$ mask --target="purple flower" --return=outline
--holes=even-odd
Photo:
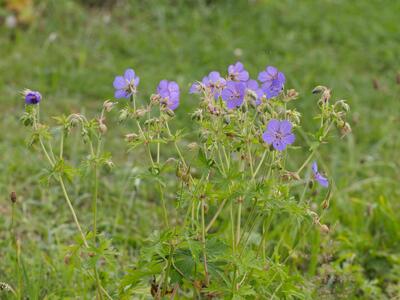
[[[328,179],[319,172],[318,171],[318,167],[316,162],[313,162],[312,166],[312,170],[313,172],[314,178],[318,183],[324,187],[328,187],[329,186],[329,182]]]
[[[263,90],[260,88],[258,83],[256,80],[250,79],[251,80],[247,81],[246,86],[247,90],[249,90],[255,93],[256,97],[256,105],[257,105],[261,104],[261,100],[264,94]]]
[[[162,103],[164,103],[169,109],[174,110],[179,106],[179,99],[180,95],[179,86],[176,82],[172,81],[165,80],[161,80],[157,88],[157,94],[163,99]]]
[[[275,119],[271,119],[267,125],[267,130],[263,133],[262,137],[265,142],[270,145],[272,144],[275,149],[279,151],[283,151],[287,146],[293,144],[295,140],[295,135],[291,132],[292,128],[292,124],[289,121],[285,120],[280,121]]]
[[[259,81],[263,83],[262,88],[268,100],[269,99],[278,96],[281,92],[285,83],[286,80],[284,75],[281,71],[280,73],[277,68],[270,66],[268,66],[265,71],[261,72],[260,72],[258,77]]]
[[[41,100],[42,97],[40,93],[37,91],[26,90],[25,92],[24,90],[25,102],[25,103],[29,105],[33,105],[38,104]]]
[[[222,99],[226,102],[228,110],[229,109],[233,109],[242,105],[244,98],[246,89],[246,85],[242,82],[240,82],[228,81],[225,88],[222,90],[221,95]]]
[[[202,82],[197,82],[193,83],[191,87],[190,88],[189,93],[191,94],[200,93],[206,86],[207,88],[208,82],[208,78],[206,75],[204,78],[203,76]]]
[[[127,69],[124,74],[124,76],[116,76],[114,80],[113,85],[115,89],[115,95],[114,93],[115,98],[119,99],[120,98],[124,98],[129,99],[132,95],[136,93],[136,89],[138,85],[140,80],[139,77],[135,76],[135,72],[131,69]]]
[[[236,64],[232,65],[231,64],[228,68],[229,79],[230,79],[233,81],[240,81],[245,82],[249,79],[249,75],[248,71],[245,70],[243,64],[240,62],[236,62]]]

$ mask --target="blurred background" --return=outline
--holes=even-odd
[[[20,93],[25,88],[41,91],[43,96],[42,113],[49,121],[51,116],[63,113],[84,112],[95,117],[105,99],[113,98],[112,80],[130,66],[140,77],[139,96],[148,99],[161,79],[175,80],[181,85],[181,108],[177,112],[177,126],[193,129],[188,116],[199,101],[187,92],[191,83],[213,70],[225,73],[228,65],[240,60],[254,79],[268,65],[276,66],[286,75],[288,88],[294,88],[301,94],[295,105],[303,115],[306,129],[316,129],[311,116],[317,111],[316,100],[311,91],[317,84],[331,87],[334,99],[346,99],[351,106],[352,135],[323,148],[322,154],[326,161],[328,173],[334,178],[338,190],[324,220],[336,229],[317,243],[322,254],[327,246],[333,258],[328,266],[321,264],[308,276],[320,276],[312,286],[321,288],[321,299],[400,299],[400,132],[400,1],[295,0],[205,1],[62,0],[0,0],[0,237],[7,226],[10,213],[8,194],[15,189],[23,203],[20,215],[21,235],[26,237],[22,247],[31,254],[26,259],[27,272],[34,282],[47,277],[48,281],[34,287],[32,293],[39,295],[42,290],[62,289],[62,284],[56,280],[57,268],[55,254],[50,255],[58,232],[73,231],[73,226],[66,228],[61,225],[70,222],[68,212],[58,214],[59,207],[63,207],[57,190],[39,186],[39,175],[44,166],[39,155],[26,147],[27,132],[18,122],[24,106]],[[135,166],[135,158],[127,160],[121,132],[110,128],[107,143],[118,168],[109,183],[101,187],[111,201],[103,203],[103,227],[113,226],[115,244],[123,245],[127,256],[152,229],[152,224],[139,223],[146,204],[132,203],[122,212],[116,209],[120,185],[118,181],[124,170]],[[7,257],[6,245],[0,243],[0,281],[13,281]],[[331,274],[332,282],[324,281],[322,275]],[[128,238],[122,228],[133,228]],[[80,200],[84,206],[85,195]]]

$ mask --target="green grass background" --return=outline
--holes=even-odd
[[[85,112],[94,117],[104,100],[113,96],[113,77],[131,66],[141,78],[139,95],[145,99],[152,93],[160,79],[176,80],[182,87],[181,105],[177,114],[177,127],[185,127],[190,134],[192,127],[188,115],[199,100],[186,93],[190,84],[212,70],[225,72],[228,64],[241,60],[254,78],[267,65],[275,65],[286,74],[287,87],[299,90],[300,97],[295,104],[304,116],[305,128],[313,129],[312,112],[316,112],[316,100],[310,92],[315,85],[323,84],[332,88],[334,98],[349,100],[353,135],[324,147],[323,154],[330,174],[335,180],[338,190],[324,219],[334,229],[328,237],[316,236],[310,240],[311,252],[321,256],[327,253],[334,255],[333,263],[326,265],[319,262],[302,274],[314,289],[319,289],[321,293],[316,299],[400,299],[400,132],[400,84],[395,82],[400,70],[400,2],[387,0],[351,1],[341,0],[225,1],[118,1],[114,4],[89,6],[87,2],[47,0],[35,2],[35,17],[32,23],[12,30],[0,25],[0,281],[16,284],[16,275],[12,273],[12,251],[7,240],[10,215],[9,192],[15,190],[19,197],[18,223],[25,269],[24,280],[30,299],[56,299],[73,295],[72,288],[79,288],[72,271],[67,271],[63,263],[63,247],[75,231],[58,188],[41,186],[38,179],[46,163],[40,155],[25,147],[26,134],[18,120],[23,110],[23,102],[19,93],[24,88],[39,90],[43,94],[42,113],[47,118],[60,113]],[[107,174],[101,186],[103,198],[100,209],[100,228],[110,235],[121,254],[120,260],[129,264],[145,236],[153,230],[155,202],[137,199],[129,193],[133,185],[125,180],[140,158],[126,155],[120,131],[110,128],[107,142],[118,168],[111,174]],[[80,193],[86,183],[82,183],[73,190],[81,217],[85,221],[90,195]],[[71,146],[71,160],[78,156],[80,150]],[[323,281],[330,273],[337,282]],[[8,14],[2,7],[1,16]],[[117,267],[113,276],[119,276]]]

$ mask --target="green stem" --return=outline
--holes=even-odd
[[[67,203],[72,215],[77,228],[81,235],[83,242],[87,249],[88,248],[89,248],[86,238],[82,230],[76,214],[71,202],[71,201],[66,190],[62,177],[59,174],[58,179],[60,184],[64,195],[64,197]]]
[[[204,198],[202,199],[201,208],[201,220],[202,234],[203,254],[204,265],[205,281],[205,285],[208,286],[209,284],[209,278],[207,262],[206,249],[206,238],[205,219],[205,205]]]

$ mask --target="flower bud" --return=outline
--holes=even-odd
[[[188,143],[187,147],[189,150],[190,151],[194,151],[198,149],[199,147],[199,145],[195,142],[193,142],[189,144]]]
[[[229,115],[225,115],[224,118],[224,123],[228,125],[229,123],[230,125],[231,120]]]
[[[287,91],[287,97],[291,98],[289,99],[291,100],[293,100],[297,99],[297,98],[299,94],[295,89],[291,89]]]
[[[136,115],[138,118],[142,117],[146,114],[147,110],[145,109],[137,109],[136,111]]]
[[[107,100],[103,103],[103,107],[106,112],[110,112],[112,109],[114,105],[114,103],[108,100]]]
[[[10,194],[10,199],[12,203],[16,203],[17,199],[16,192],[14,191],[13,190]]]
[[[328,103],[331,97],[331,90],[327,89],[325,89],[322,94],[322,100],[324,104]]]
[[[347,135],[352,132],[352,131],[351,127],[349,123],[345,122],[343,126],[340,129],[342,136],[343,137]]]
[[[329,206],[329,202],[326,198],[322,203],[321,205],[323,209],[327,209]]]
[[[324,86],[319,86],[315,87],[312,91],[313,94],[319,94],[326,90],[327,88]]]
[[[160,102],[161,98],[162,97],[158,94],[152,94],[150,98],[151,103],[156,104]]]
[[[164,110],[168,116],[172,117],[176,116],[175,115],[174,111],[168,108],[164,108],[166,109]]]
[[[350,107],[346,102],[345,100],[340,100],[335,103],[335,107],[338,106],[340,106],[345,112],[349,112],[350,111]]]
[[[125,136],[125,140],[128,142],[132,142],[138,140],[139,136],[135,133],[129,133],[131,134],[126,134]]]
[[[197,109],[191,116],[192,120],[202,120],[203,116],[203,111],[201,109]]]
[[[120,120],[121,122],[126,120],[129,115],[129,111],[126,109],[122,109],[120,112],[119,118],[119,122]]]
[[[104,123],[100,122],[99,125],[99,129],[100,133],[105,134],[107,131],[107,127]]]
[[[321,232],[327,234],[325,233],[329,233],[330,230],[328,226],[324,224],[320,224],[320,228]]]

